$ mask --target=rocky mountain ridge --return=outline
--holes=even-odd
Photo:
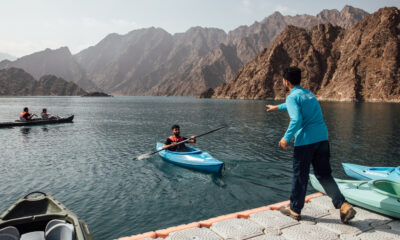
[[[0,95],[3,96],[77,96],[87,93],[76,84],[72,82],[68,82],[61,78],[57,77],[53,75],[44,75],[37,81],[33,76],[21,69],[15,68],[9,68],[0,70]]]
[[[309,30],[293,26],[289,26],[273,43],[253,60],[241,68],[230,81],[214,89],[213,98],[258,99],[283,99],[287,94],[282,84],[283,69],[289,66],[297,66],[301,68],[303,80],[302,85],[314,92],[319,99],[324,100],[347,101],[386,101],[400,102],[400,10],[392,6],[392,8],[383,8],[368,16],[360,22],[347,29],[329,24],[318,25]]]
[[[345,6],[340,12],[336,10],[324,10],[316,16],[305,15],[289,16],[284,16],[278,12],[275,13],[260,22],[256,22],[250,26],[242,26],[230,32],[226,35],[225,40],[203,57],[196,58],[180,68],[174,74],[170,74],[162,79],[153,87],[144,94],[147,95],[161,95],[190,96],[197,95],[208,88],[221,84],[232,78],[242,65],[248,62],[271,43],[273,39],[289,25],[296,25],[307,28],[310,28],[320,23],[332,22],[335,25],[346,27],[351,25],[369,15],[365,11],[348,6]]]
[[[74,82],[78,84],[87,90],[109,92],[115,95],[175,95],[194,96],[209,88],[214,88],[232,78],[239,68],[252,59],[272,42],[288,25],[293,24],[308,28],[327,21],[340,26],[346,27],[360,20],[369,13],[346,5],[341,11],[333,10],[324,10],[316,16],[305,15],[285,16],[277,12],[261,21],[248,26],[241,26],[227,33],[220,29],[210,28],[194,27],[185,32],[172,35],[160,28],[151,28],[135,30],[124,35],[110,34],[97,44],[72,56],[66,47],[55,50],[47,50],[29,55],[14,61],[6,61],[0,62],[0,69],[12,67],[22,68],[36,78],[46,74],[52,74]]]

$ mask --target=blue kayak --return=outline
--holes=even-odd
[[[386,179],[398,182],[400,182],[400,167],[372,167],[353,164],[347,163],[342,163],[344,169],[347,175],[354,178],[362,180],[367,180],[367,181],[371,180],[380,179]]]
[[[208,153],[198,149],[190,147],[186,147],[188,151],[186,152],[178,152],[167,150],[160,151],[159,154],[162,158],[169,162],[173,163],[180,166],[197,170],[209,172],[220,172],[222,169],[224,163],[215,159]],[[157,150],[161,149],[164,144],[160,142],[157,142]]]

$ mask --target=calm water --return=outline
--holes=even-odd
[[[0,211],[2,212],[18,199],[31,191],[38,190],[50,193],[86,221],[97,239],[111,239],[206,219],[220,215],[262,206],[288,199],[291,185],[291,151],[280,150],[277,145],[288,125],[288,115],[283,112],[266,113],[263,106],[269,101],[218,100],[166,97],[124,97],[102,98],[58,97],[36,97],[32,98],[0,98],[0,122],[15,120],[23,107],[28,106],[32,112],[40,113],[41,108],[47,107],[49,112],[60,115],[75,114],[75,123],[68,124],[0,129]],[[350,162],[367,165],[400,166],[400,104],[364,103],[323,103],[322,107],[329,130],[332,150],[332,164],[335,177],[345,177],[340,162]],[[157,155],[145,160],[137,161],[134,157],[154,150],[156,141],[165,140],[170,134],[170,126],[176,123],[180,124],[183,136],[197,135],[225,123],[231,128],[198,139],[197,147],[207,151],[227,165],[222,175],[207,174],[178,167],[165,162]],[[309,187],[309,194],[314,191]]]

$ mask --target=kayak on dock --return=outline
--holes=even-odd
[[[38,192],[32,192],[19,200],[15,203],[0,216],[0,239],[20,239],[51,240],[93,240],[92,234],[84,221],[49,194]]]
[[[370,181],[368,180],[382,179],[386,179],[395,181],[400,182],[400,166],[398,167],[373,167],[365,166],[354,164],[346,163],[342,163],[344,169],[347,175],[356,179],[365,180]]]
[[[21,126],[40,125],[54,124],[63,123],[69,123],[73,121],[74,117],[74,115],[71,115],[71,116],[63,118],[53,119],[41,119],[43,118],[34,119],[27,121],[16,120],[15,122],[8,122],[0,123],[0,128],[10,127]]]
[[[186,147],[188,151],[186,152],[179,152],[167,150],[163,150],[159,152],[160,156],[167,161],[183,167],[189,168],[202,171],[211,172],[220,172],[222,169],[224,163],[214,158],[208,153],[198,149],[190,147]],[[163,143],[157,141],[157,150],[161,150],[163,146]]]
[[[394,181],[383,179],[367,181],[353,180],[347,180],[335,179],[336,182],[345,199],[350,203],[391,217],[400,218],[400,183]],[[317,179],[313,174],[310,174],[311,185],[318,191],[325,193],[323,188]]]

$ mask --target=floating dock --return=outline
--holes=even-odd
[[[287,201],[258,208],[226,215],[206,220],[132,236],[120,238],[117,240],[137,240],[141,239],[150,240],[160,240],[164,239],[171,240],[239,240],[243,239],[260,240],[332,240],[336,239],[349,240],[400,240],[400,221],[389,217],[378,214],[372,212],[361,208],[355,207],[357,213],[354,219],[348,225],[340,223],[339,210],[334,208],[330,198],[320,193],[316,193],[306,197],[306,203],[302,211],[302,219],[297,221],[280,213],[278,209],[283,206],[287,206],[290,203]]]

